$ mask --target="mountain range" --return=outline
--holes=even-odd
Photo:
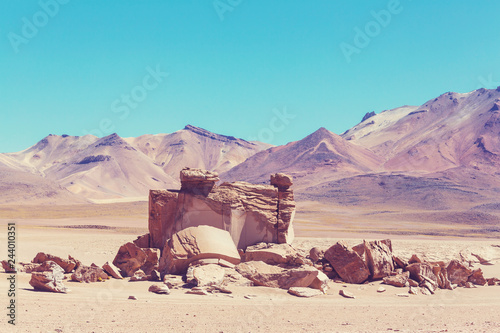
[[[83,136],[49,135],[28,149],[15,153],[0,154],[0,203],[32,202],[36,203],[135,200],[145,200],[149,189],[179,188],[178,172],[186,166],[219,172],[222,181],[242,180],[257,183],[267,183],[271,173],[285,172],[294,176],[298,200],[315,201],[337,205],[368,205],[422,209],[446,209],[464,206],[493,205],[499,201],[500,187],[500,87],[496,89],[480,89],[464,94],[448,92],[419,106],[405,106],[379,113],[368,112],[360,123],[340,135],[321,128],[301,140],[278,146],[212,133],[199,127],[188,125],[183,129],[170,134],[149,134],[131,138],[122,138],[115,134],[100,138],[90,135]]]

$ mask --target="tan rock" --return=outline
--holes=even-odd
[[[122,271],[124,276],[133,276],[134,272],[140,269],[146,261],[147,255],[143,250],[133,243],[129,242],[121,246],[114,260],[113,259],[113,264],[117,267]]]
[[[447,270],[448,278],[451,284],[461,284],[467,282],[468,278],[472,273],[470,269],[463,264],[457,260],[451,260],[446,269]]]
[[[121,246],[113,262],[114,265],[120,269],[124,276],[133,276],[136,271],[140,269],[144,271],[148,276],[154,270],[158,270],[159,266],[159,258],[160,250],[155,248],[140,248],[133,243],[129,242]]]
[[[171,239],[165,244],[162,256],[160,260],[160,265],[159,269],[162,274],[184,274],[191,262],[202,259],[207,259],[211,258],[222,259],[236,265],[241,261],[239,253],[235,246],[231,237],[227,231],[208,226],[203,225],[196,227],[191,227],[183,230],[173,235]]]
[[[468,282],[470,282],[476,285],[480,285],[482,286],[486,284],[487,284],[487,280],[484,277],[481,268],[479,268],[477,269],[472,271],[470,276],[468,278]]]
[[[339,291],[339,295],[340,295],[346,298],[355,299],[354,293],[353,295],[352,293],[342,289],[340,290]]]
[[[200,287],[216,285],[220,285],[223,281],[225,276],[225,269],[217,264],[210,264],[208,265],[202,265],[193,267],[192,272],[192,279],[189,280],[194,282],[193,284]]]
[[[413,254],[410,259],[409,258],[408,264],[421,263],[425,261],[420,258],[420,257],[415,254]]]
[[[324,252],[320,249],[318,247],[314,247],[310,249],[309,253],[309,257],[313,263],[317,263],[320,260],[324,258]]]
[[[210,295],[206,287],[193,287],[193,288],[187,291],[186,294],[203,295]]]
[[[370,242],[364,242],[365,247],[366,261],[368,267],[370,271],[372,281],[373,280],[377,280],[391,275],[391,273],[394,269],[393,259],[392,252],[389,247],[386,243],[379,241],[372,241]]]
[[[423,262],[421,263],[417,263],[409,264],[406,268],[406,269],[410,274],[411,279],[412,279],[420,283],[426,279],[424,278],[428,278],[428,279],[437,283],[437,277],[434,275],[432,267],[429,263]]]
[[[397,287],[404,287],[407,285],[410,274],[408,271],[407,271],[397,275],[391,276],[387,276],[383,278],[383,283]]]
[[[141,248],[150,248],[150,236],[148,232],[147,234],[140,236],[135,240],[133,242],[135,245]]]
[[[439,288],[452,290],[451,282],[449,281],[445,263],[441,261],[442,262],[437,262],[431,263],[434,275],[437,277],[437,284]]]
[[[275,288],[289,289],[291,287],[302,287],[316,286],[320,285],[315,280],[321,272],[311,266],[303,266],[298,268],[286,269],[276,266],[269,265],[261,261],[254,261],[250,262],[245,262],[236,266],[236,270],[243,276],[252,281],[255,285],[264,286]]]
[[[270,176],[270,184],[277,187],[281,190],[286,190],[291,186],[293,185],[293,177],[289,175],[282,173],[277,173]]]
[[[268,264],[273,265],[286,264],[284,265],[298,266],[303,265],[305,262],[304,258],[297,253],[297,252],[291,245],[287,244],[264,243],[260,243],[255,245],[247,247],[245,253],[243,261],[262,261]]]
[[[347,283],[355,283],[360,284],[367,280],[370,274],[368,267],[357,253],[349,249],[345,243],[341,241],[329,248],[325,253],[325,257],[330,263],[339,276]]]
[[[189,227],[207,225],[228,231],[238,248],[245,248],[258,242],[291,243],[293,239],[293,220],[295,212],[295,203],[292,189],[285,190],[269,185],[255,185],[243,182],[225,183],[219,186],[214,185],[218,179],[216,175],[207,171],[196,169],[184,169],[181,173],[182,186],[179,194],[167,191],[150,191],[149,216],[149,223],[150,243],[151,247],[163,249],[165,242],[175,233]]]
[[[63,293],[67,293],[69,290],[65,287],[63,282],[64,276],[64,271],[59,265],[52,261],[46,261],[49,268],[48,270],[41,272],[33,272],[31,276],[29,283],[35,290],[52,292]]]
[[[42,252],[39,252],[32,261],[34,263],[39,263],[41,264],[46,261],[53,261],[59,265],[66,272],[64,273],[69,273],[73,271],[75,268],[77,263],[73,260],[69,259],[63,259],[59,257],[50,254],[46,254]]]
[[[317,276],[309,286],[311,288],[318,289],[324,293],[328,290],[329,286],[328,285],[330,281],[329,277],[324,273],[320,271],[319,271]]]
[[[80,265],[76,271],[71,275],[71,280],[78,282],[84,282],[88,283],[93,282],[101,282],[109,279],[109,276],[105,273],[103,269],[99,267],[94,264],[89,266]]]
[[[135,271],[132,277],[131,277],[129,281],[131,282],[142,281],[148,281],[149,279],[149,278],[145,273],[145,272],[140,269],[136,271]]]
[[[471,255],[477,258],[480,263],[480,264],[485,265],[493,265],[495,264],[491,261],[493,260],[486,259],[479,255],[474,253],[471,253]]]
[[[358,254],[364,261],[365,259],[365,244],[364,242],[352,247],[352,250]]]
[[[405,269],[408,264],[408,262],[404,260],[399,257],[393,255],[393,259],[395,266],[396,267],[401,269]]]
[[[170,294],[170,290],[168,286],[165,284],[154,284],[149,287],[148,291],[151,292],[158,294],[163,294],[167,295]]]
[[[150,239],[150,247],[162,249],[165,243],[171,236],[174,232],[175,222],[175,218],[177,211],[178,194],[164,190],[151,190],[149,197],[149,220],[148,224]]]
[[[105,272],[109,275],[116,279],[123,279],[123,278],[118,269],[114,264],[107,262],[102,266],[102,267]]]
[[[306,287],[292,287],[288,289],[288,293],[299,297],[305,297],[307,298],[322,295],[322,292],[316,289],[314,289]]]
[[[387,290],[383,287],[379,287],[377,290],[378,293],[381,293],[386,291]]]

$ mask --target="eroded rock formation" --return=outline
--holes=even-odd
[[[219,179],[217,174],[205,170],[185,168],[180,172],[181,186],[180,191],[156,190],[150,190],[149,207],[149,247],[163,249],[165,243],[175,233],[190,227],[206,225],[228,231],[237,247],[243,249],[258,242],[275,243],[291,243],[294,237],[292,224],[295,212],[295,204],[293,192],[290,188],[293,182],[290,176],[279,173],[271,176],[271,185],[257,185],[244,182],[223,183],[219,186],[214,185]]]

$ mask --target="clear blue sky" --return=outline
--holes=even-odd
[[[450,2],[400,0],[366,1],[231,0],[111,1],[65,1],[56,8],[53,0],[31,1],[0,1],[0,153],[25,149],[50,133],[76,135],[98,130],[104,135],[116,132],[123,137],[172,132],[191,124],[219,133],[250,139],[265,139],[276,145],[300,139],[323,126],[339,134],[358,123],[366,112],[384,110],[407,104],[418,105],[447,91],[467,92],[483,86],[490,88],[500,84],[500,2],[455,0]],[[273,120],[276,110],[285,110],[294,116],[284,127],[281,119]],[[340,45],[358,47],[348,61]],[[369,42],[356,37],[358,30],[370,31]],[[157,68],[162,72],[156,81],[149,73]],[[384,13],[379,24],[371,12]]]

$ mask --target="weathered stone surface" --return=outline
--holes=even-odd
[[[43,264],[27,263],[20,263],[19,269],[18,270],[19,272],[30,273],[37,271],[37,269]]]
[[[485,265],[494,265],[494,262],[492,260],[483,258],[482,256],[474,253],[471,253],[472,256],[476,257],[480,264]]]
[[[196,227],[191,227],[183,230],[175,234],[166,242],[160,262],[160,267],[159,269],[162,274],[184,274],[191,262],[198,260],[211,258],[222,259],[234,264],[238,264],[241,259],[231,237],[227,231],[208,226],[203,225]]]
[[[477,269],[472,271],[470,276],[468,278],[468,282],[470,282],[476,285],[480,285],[482,286],[486,284],[487,282],[483,275],[481,268],[479,268]]]
[[[468,278],[472,273],[470,269],[463,264],[457,260],[451,260],[446,269],[447,271],[448,276],[448,280],[453,284],[461,284],[467,282]]]
[[[105,272],[109,275],[116,279],[123,279],[123,278],[118,269],[114,264],[107,262],[102,266],[102,267]]]
[[[439,288],[452,290],[451,282],[449,281],[445,263],[441,261],[442,262],[435,262],[431,263],[434,275],[437,277],[437,284]]]
[[[150,239],[150,247],[162,249],[165,243],[175,231],[174,232],[175,218],[177,212],[178,194],[164,190],[151,190],[149,196],[149,221],[148,223]]]
[[[364,242],[352,247],[352,250],[358,254],[364,261],[365,259],[365,246]]]
[[[133,241],[133,243],[137,246],[141,248],[149,248],[151,247],[150,242],[150,234],[148,233],[141,236],[138,236],[136,240]]]
[[[416,281],[412,279],[408,279],[409,286],[412,287],[418,287],[419,285],[420,284]]]
[[[142,269],[138,269],[140,270],[135,271],[133,275],[130,279],[129,281],[131,282],[142,281],[148,281],[149,279],[149,278]]]
[[[170,290],[168,286],[165,284],[154,284],[149,287],[148,291],[151,292],[158,294],[163,294],[167,295],[170,294]]]
[[[167,191],[150,191],[149,216],[149,223],[150,243],[151,247],[163,249],[165,243],[173,234],[186,228],[202,225],[207,225],[228,231],[238,248],[245,248],[250,245],[260,242],[291,243],[293,239],[293,220],[295,212],[295,203],[292,189],[283,190],[270,185],[255,185],[243,182],[225,183],[219,186],[213,186],[218,179],[215,174],[202,170],[186,169],[181,172],[182,187],[179,194]]]
[[[367,266],[360,256],[354,251],[349,249],[345,243],[341,241],[329,248],[325,253],[325,259],[327,259],[338,274],[346,283],[355,283],[360,284],[367,280],[370,274],[370,272]]]
[[[207,265],[203,265],[191,267],[189,267],[187,275],[193,275],[185,278],[188,280],[186,281],[200,287],[207,286],[218,285],[222,284],[225,276],[225,272],[224,268],[216,264],[211,264]]]
[[[92,263],[91,266],[80,265],[76,271],[71,275],[71,280],[78,282],[84,282],[88,283],[93,282],[101,282],[105,280],[109,279],[109,276],[105,273],[103,269]]]
[[[129,242],[121,246],[113,262],[113,264],[121,270],[124,276],[133,276],[136,271],[140,269],[144,271],[148,275],[154,270],[158,270],[159,260],[158,261],[160,250],[155,248],[140,248],[133,243]]]
[[[340,290],[339,291],[339,295],[340,295],[346,298],[355,299],[354,293],[353,295],[352,293],[342,289]]]
[[[401,258],[393,255],[393,261],[395,265],[396,268],[405,269],[408,264],[408,262]]]
[[[408,264],[421,263],[425,261],[420,258],[420,257],[415,254],[414,253],[410,259],[409,258]]]
[[[206,287],[193,287],[193,288],[187,291],[186,294],[203,295],[210,295]]]
[[[311,288],[318,289],[324,293],[329,289],[328,284],[330,281],[329,277],[324,273],[320,271],[319,271],[317,276],[309,286]]]
[[[148,291],[151,292],[158,294],[166,294],[166,295],[170,294],[170,290],[167,285],[163,284],[154,284],[149,287]]]
[[[409,272],[402,272],[404,273],[392,276],[387,276],[383,278],[383,282],[386,284],[391,285],[397,287],[404,287],[407,285],[410,274]]]
[[[406,269],[410,274],[411,279],[412,279],[420,283],[425,282],[425,278],[429,279],[435,283],[437,283],[437,278],[433,272],[432,266],[428,263],[424,262],[421,263],[414,263],[407,266]]]
[[[248,279],[240,274],[240,273],[233,269],[226,269],[226,272],[222,286],[228,286],[245,287],[254,286],[254,283],[249,279]]]
[[[293,185],[293,177],[289,175],[282,173],[277,173],[270,176],[270,184],[277,187],[281,190],[284,191],[288,189],[289,187]]]
[[[269,265],[261,261],[253,261],[251,262],[245,262],[236,266],[236,269],[240,274],[249,279],[256,285],[271,287],[276,288],[288,289],[291,287],[309,287],[314,283],[320,272],[312,266],[303,266],[298,268],[286,269],[276,266]]]
[[[303,265],[305,262],[304,258],[297,253],[297,252],[291,245],[287,244],[264,243],[260,243],[255,245],[247,247],[244,256],[243,261],[262,261],[268,263],[266,264],[275,265],[284,264],[288,265],[297,266]]]
[[[65,293],[69,291],[64,285],[63,281],[64,277],[64,271],[59,265],[52,261],[46,261],[48,266],[48,270],[40,272],[33,272],[31,276],[29,283],[35,290],[53,292],[61,293]]]
[[[391,275],[391,273],[394,269],[393,259],[392,252],[387,244],[380,241],[374,241],[368,242],[364,242],[365,247],[366,261],[368,267],[370,271],[372,281],[373,280],[377,280]]]
[[[46,254],[42,252],[39,252],[32,261],[34,263],[39,263],[41,264],[46,261],[53,261],[59,265],[66,272],[64,273],[69,273],[73,271],[75,268],[77,263],[73,260],[67,259],[63,259],[59,257],[50,254]]]
[[[313,263],[317,263],[319,261],[324,258],[324,251],[317,247],[314,247],[310,249],[309,253],[309,257]]]
[[[494,286],[499,284],[500,283],[500,279],[493,277],[494,278],[490,278],[486,279],[487,281],[488,286]]]
[[[288,289],[288,293],[299,297],[305,297],[307,298],[322,295],[322,292],[316,289],[314,289],[306,287],[292,287]]]

